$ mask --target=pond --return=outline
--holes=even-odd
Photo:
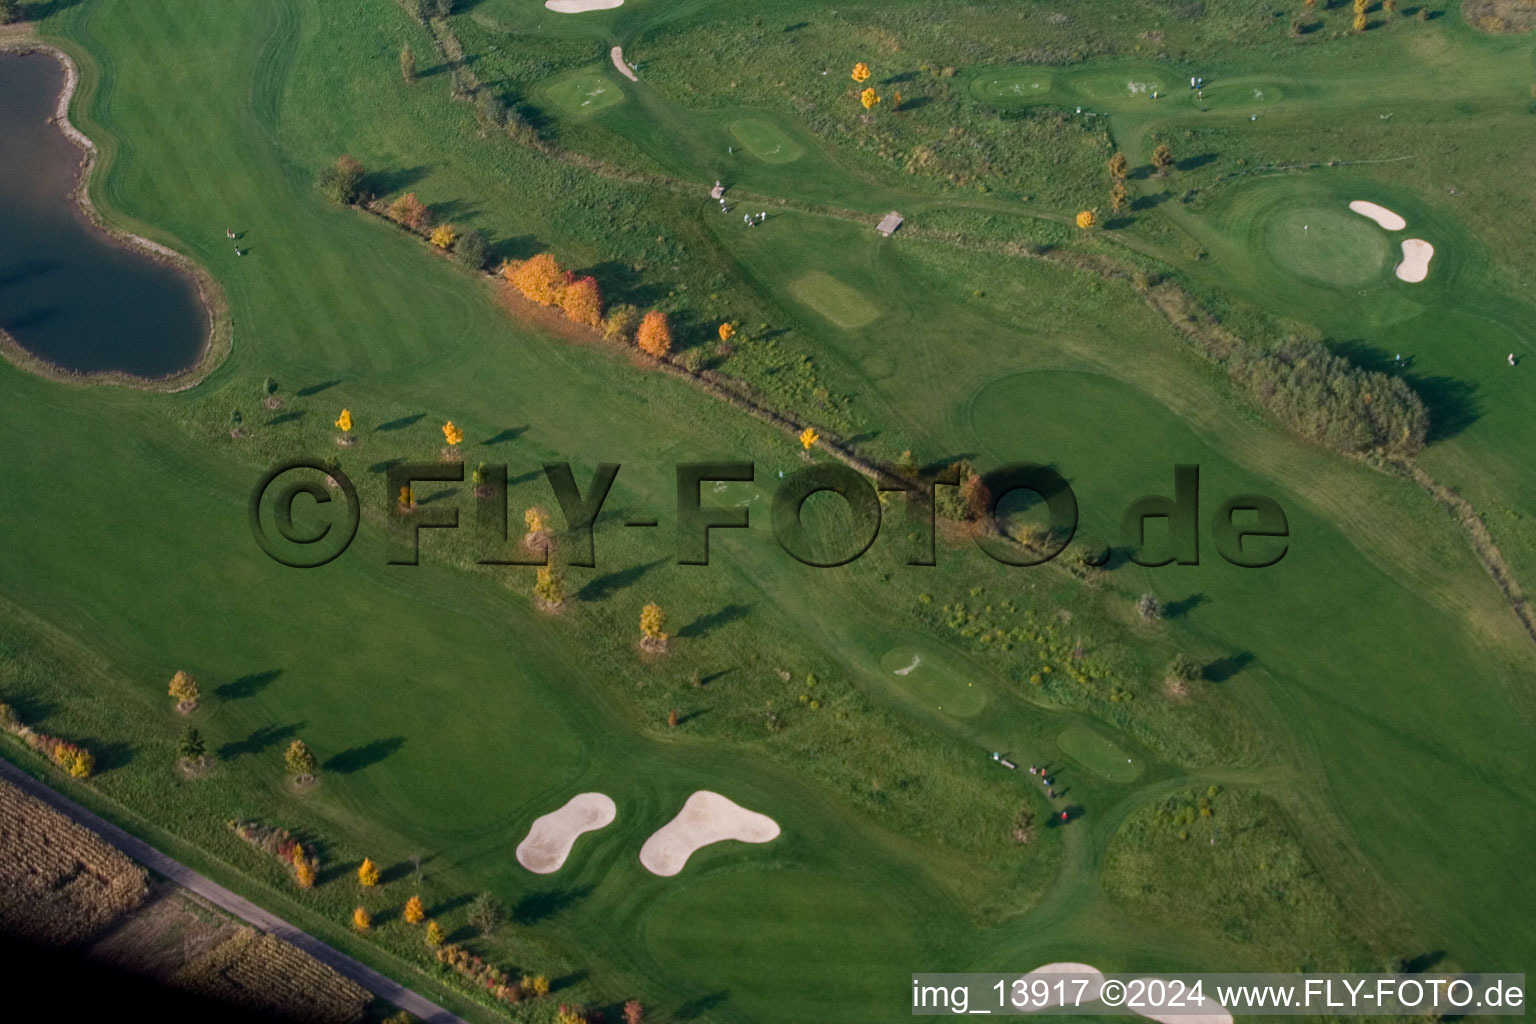
[[[0,264],[0,327],[27,351],[60,368],[81,373],[114,372],[149,378],[164,377],[192,367],[202,353],[208,334],[208,316],[193,278],[182,270],[120,242],[94,226],[72,197],[81,167],[82,152],[51,120],[66,79],[65,68],[49,54],[0,54]]]

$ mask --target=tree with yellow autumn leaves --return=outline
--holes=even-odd
[[[863,90],[860,94],[860,102],[866,110],[869,110],[882,101],[874,88],[870,87]]]
[[[642,649],[654,653],[664,652],[667,648],[668,636],[664,631],[666,616],[660,606],[654,603],[648,603],[642,609],[640,617],[641,638],[640,643]]]
[[[177,671],[173,676],[169,685],[169,695],[177,699],[177,710],[184,714],[189,713],[197,707],[200,695],[199,684],[194,676],[184,671]]]
[[[1085,209],[1079,212],[1076,216],[1075,220],[1078,227],[1085,230],[1093,228],[1097,222],[1097,218],[1094,211]]]
[[[463,442],[464,432],[450,420],[443,424],[442,430],[446,443],[443,453],[444,458],[455,461],[461,457],[458,447]]]
[[[854,82],[862,84],[870,78],[871,72],[866,63],[862,62],[857,62],[852,70],[851,77]]]
[[[358,879],[361,886],[370,888],[376,886],[380,879],[380,873],[376,864],[370,859],[365,857],[357,871]]]
[[[520,293],[527,299],[545,305],[558,305],[570,280],[571,275],[559,265],[550,253],[540,253],[524,261],[504,264],[501,275]]]
[[[421,923],[425,917],[424,906],[418,894],[414,895],[407,900],[402,911],[402,917],[405,922],[413,925]]]
[[[820,440],[820,436],[814,429],[807,427],[798,435],[798,439],[801,445],[803,454],[808,457],[811,448]]]
[[[541,606],[548,611],[558,610],[563,604],[565,599],[563,580],[563,572],[557,564],[552,563],[537,568],[534,593]]]
[[[442,224],[432,230],[429,236],[429,242],[435,247],[445,251],[451,250],[458,236],[458,230],[451,224]]]
[[[343,408],[334,425],[342,432],[338,435],[337,443],[342,446],[349,446],[355,442],[351,434],[353,427],[353,419],[349,409]]]
[[[736,334],[736,329],[733,323],[727,321],[720,324],[717,330],[719,340],[723,342],[729,341]]]
[[[366,931],[371,928],[372,920],[370,913],[362,906],[355,907],[352,917],[352,921],[355,928],[360,931]]]

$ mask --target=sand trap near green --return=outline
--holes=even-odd
[[[849,329],[861,327],[875,320],[880,314],[878,307],[860,293],[824,271],[812,271],[789,284],[789,291],[794,298],[837,326]]]
[[[544,6],[549,10],[559,13],[575,14],[591,11],[612,9],[622,6],[624,0],[546,0]]]
[[[1427,276],[1430,262],[1434,254],[1434,247],[1427,241],[1420,239],[1406,239],[1401,242],[1402,259],[1395,269],[1395,275],[1404,282],[1415,283],[1422,282]]]
[[[1382,228],[1389,231],[1398,231],[1406,227],[1406,220],[1395,212],[1370,201],[1356,200],[1348,204],[1350,210],[1374,221]]]
[[[1112,782],[1123,783],[1133,782],[1141,775],[1142,769],[1127,753],[1105,737],[1084,726],[1075,725],[1067,728],[1057,737],[1057,744],[1065,754],[1095,774]]]
[[[585,71],[551,82],[544,87],[544,94],[559,112],[574,117],[584,117],[624,101],[624,94],[617,84],[603,74],[595,71]]]
[[[913,646],[900,646],[885,653],[880,660],[881,672],[899,687],[930,707],[958,717],[968,717],[981,711],[989,701],[984,688],[975,686],[967,673],[958,669],[935,650]]]
[[[800,158],[804,152],[804,148],[779,126],[770,121],[756,118],[742,118],[730,123],[727,128],[730,134],[749,154],[766,163],[777,164],[790,163]]]
[[[606,827],[616,818],[616,804],[606,794],[590,792],[576,795],[560,808],[537,818],[532,824],[527,835],[516,849],[516,858],[525,869],[538,874],[550,874],[563,866],[577,838],[586,833]]]
[[[778,824],[766,815],[748,810],[720,794],[708,791],[697,791],[690,796],[677,816],[648,838],[639,853],[640,862],[651,873],[665,877],[674,876],[682,870],[693,853],[704,846],[728,840],[759,844],[769,842],[781,833]]]
[[[1358,288],[1380,279],[1391,261],[1393,246],[1377,225],[1342,209],[1322,206],[1298,205],[1284,208],[1269,217],[1261,229],[1261,243],[1266,253],[1283,270],[1314,282],[1340,287]]]

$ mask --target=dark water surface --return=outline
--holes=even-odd
[[[71,197],[80,166],[81,151],[50,121],[66,76],[61,63],[47,54],[0,54],[0,326],[27,350],[60,367],[80,372],[119,371],[145,377],[162,377],[190,367],[200,354],[208,331],[207,316],[191,276],[113,240],[90,223]]]

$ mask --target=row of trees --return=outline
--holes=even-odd
[[[484,234],[477,230],[462,232],[452,224],[434,225],[430,209],[412,192],[401,196],[389,203],[382,211],[389,219],[417,234],[426,234],[432,245],[455,256],[461,263],[477,271],[485,268],[489,255],[489,244]],[[349,155],[342,155],[332,164],[323,169],[317,177],[316,186],[321,193],[333,201],[343,205],[359,205],[373,207],[374,199],[367,186],[367,172],[361,162]],[[414,75],[414,55],[410,56],[410,73]],[[403,70],[407,54],[402,52]]]
[[[666,315],[657,309],[642,314],[634,306],[620,305],[605,314],[601,290],[595,278],[588,276],[579,277],[559,264],[550,253],[541,253],[526,260],[504,263],[500,270],[501,277],[523,297],[543,305],[559,308],[569,320],[602,333],[605,339],[625,344],[632,343],[653,357],[664,358],[672,351],[673,337]]]

